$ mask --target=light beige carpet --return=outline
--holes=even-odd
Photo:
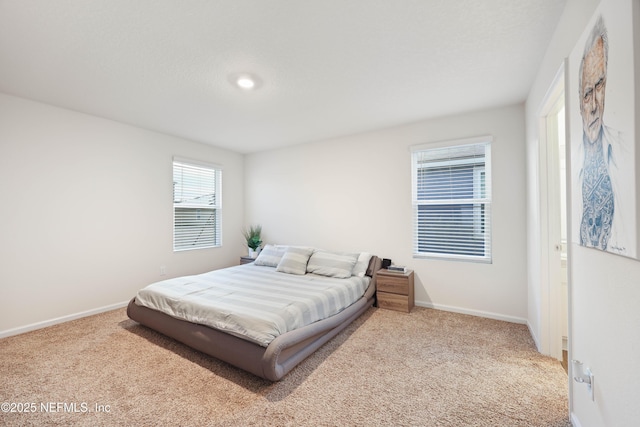
[[[559,362],[537,353],[526,326],[416,307],[411,315],[373,308],[276,384],[265,381],[188,348],[129,320],[122,309],[0,340],[0,402],[14,403],[11,408],[22,413],[0,412],[0,425],[70,425],[307,426],[568,426],[567,377]]]

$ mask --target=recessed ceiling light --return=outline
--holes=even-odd
[[[240,74],[235,74],[231,75],[229,79],[231,83],[235,85],[241,89],[248,91],[257,89],[260,85],[260,80],[254,75],[247,73],[242,73]]]
[[[255,81],[249,76],[243,76],[238,78],[236,83],[240,88],[245,89],[253,89],[255,86]]]

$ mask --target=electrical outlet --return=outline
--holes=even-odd
[[[160,276],[166,276],[167,272],[167,267],[163,265],[161,266],[160,267]]]

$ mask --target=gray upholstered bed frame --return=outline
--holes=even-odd
[[[286,333],[275,338],[266,348],[251,342],[212,328],[175,318],[149,308],[137,305],[134,297],[129,304],[126,312],[131,319],[204,353],[224,361],[260,377],[273,381],[281,380],[288,372],[341,331],[373,305],[375,299],[376,281],[376,273],[380,268],[380,258],[373,256],[366,274],[372,277],[370,285],[361,299],[334,316]]]

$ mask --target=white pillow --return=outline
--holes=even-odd
[[[254,265],[262,266],[277,267],[287,249],[287,246],[283,246],[267,244],[261,251],[258,256],[254,262]]]
[[[372,255],[372,254],[365,252],[360,253],[357,261],[353,269],[352,274],[354,276],[360,277],[364,277],[368,268]]]
[[[307,263],[310,257],[313,252],[313,248],[295,247],[288,247],[277,266],[276,271],[292,274],[303,275],[306,273]]]
[[[358,259],[358,254],[352,253],[333,252],[317,250],[310,257],[307,267],[307,272],[330,277],[341,278],[347,278],[351,277],[353,269]]]

